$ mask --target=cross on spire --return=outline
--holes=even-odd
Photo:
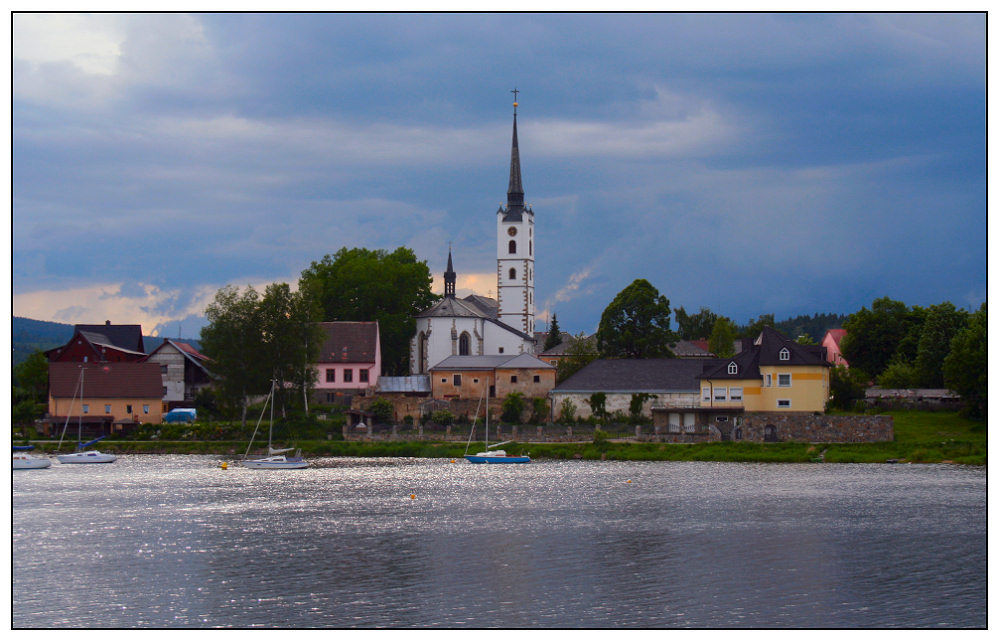
[[[519,91],[516,87],[510,92],[514,94],[514,100],[513,104],[514,108],[514,113],[516,116],[516,109],[518,105],[518,97]]]

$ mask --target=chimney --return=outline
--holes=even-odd
[[[106,320],[106,326],[110,326],[111,324],[110,320]]]

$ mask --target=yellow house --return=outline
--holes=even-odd
[[[701,408],[738,409],[749,412],[823,412],[829,396],[829,375],[830,365],[825,359],[823,346],[801,345],[785,337],[775,330],[767,326],[748,349],[704,373],[701,377],[701,393],[700,404]]]

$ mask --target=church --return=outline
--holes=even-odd
[[[517,102],[514,102],[513,126],[509,183],[506,207],[500,207],[496,214],[497,260],[497,299],[472,294],[460,299],[455,296],[456,275],[450,250],[444,275],[445,289],[444,298],[416,316],[416,332],[410,344],[410,371],[413,375],[429,373],[430,369],[446,358],[454,356],[513,355],[524,353],[533,354],[535,349],[534,330],[535,313],[534,300],[534,212],[524,204],[517,131]]]

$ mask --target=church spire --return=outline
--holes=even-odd
[[[513,127],[510,168],[510,178],[508,190],[507,209],[509,213],[518,213],[524,208],[524,192],[522,184],[517,129],[517,115],[516,110],[518,105],[517,98],[518,90],[515,89],[511,91],[515,95],[513,121]]]
[[[451,251],[449,246],[449,251],[446,271],[444,272],[445,290],[445,297],[455,297],[456,274],[453,269]]]

